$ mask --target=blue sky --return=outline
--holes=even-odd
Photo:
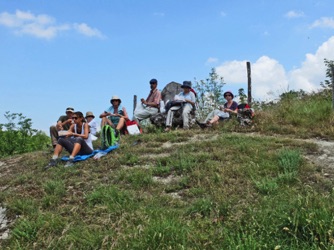
[[[126,109],[132,114],[133,95],[146,98],[149,91],[149,79],[156,78],[159,82],[158,88],[162,90],[165,85],[172,81],[181,82],[185,80],[206,79],[213,66],[226,82],[224,89],[230,89],[235,93],[240,86],[246,88],[247,79],[246,68],[246,61],[250,61],[252,65],[253,97],[258,100],[272,100],[285,90],[302,89],[309,91],[317,90],[325,77],[324,58],[334,60],[334,17],[332,0],[259,0],[255,1],[233,0],[102,0],[68,1],[60,0],[0,0],[0,124],[5,122],[3,115],[5,111],[19,112],[32,119],[34,128],[46,131],[64,112],[68,105],[82,112],[91,111],[97,116],[107,108],[112,95],[120,96]]]

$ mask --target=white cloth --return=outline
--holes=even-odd
[[[157,114],[159,110],[156,108],[149,106],[145,106],[141,103],[138,103],[134,112],[134,115],[135,119],[141,120],[146,119],[152,116],[153,115]]]
[[[98,127],[98,123],[94,120],[96,119],[92,119],[88,124],[90,128],[90,133],[95,136],[97,132]]]
[[[192,110],[192,106],[184,105],[183,106],[182,116],[183,124],[183,128],[189,128],[189,119],[190,113]],[[171,128],[173,120],[174,112],[180,108],[182,108],[177,106],[178,107],[171,107],[168,112],[167,114],[166,121],[166,126]]]
[[[205,123],[210,120],[216,115],[223,118],[229,118],[229,113],[225,112],[221,110],[216,109],[209,113],[204,121]]]

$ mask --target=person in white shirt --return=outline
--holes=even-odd
[[[95,136],[96,136],[98,125],[94,118],[95,118],[94,114],[92,112],[88,111],[87,113],[86,111],[86,116],[85,118],[88,124],[90,129],[90,133]]]
[[[195,94],[191,91],[191,81],[184,81],[182,86],[180,87],[183,88],[183,92],[181,92],[173,99],[180,101],[182,101],[182,105],[183,111],[182,110],[183,129],[187,130],[188,128],[189,130],[189,115],[190,113],[193,109],[195,105],[196,99]],[[171,109],[169,109],[167,114],[166,123],[166,127],[165,132],[169,132],[171,128],[173,120],[174,111]]]

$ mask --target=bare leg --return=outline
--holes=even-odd
[[[214,116],[211,120],[206,123],[210,124],[217,124],[219,120],[219,116],[215,115]]]
[[[110,125],[110,126],[114,127],[114,125],[108,118],[104,117],[103,116],[101,123],[101,128],[106,125]]]
[[[61,154],[63,147],[59,144],[57,144],[54,151],[54,155],[59,156]]]
[[[120,119],[116,128],[118,130],[120,130],[124,127],[125,123],[125,119],[123,117],[121,118]]]
[[[79,152],[81,148],[81,144],[79,143],[75,143],[74,146],[73,150],[70,156],[71,157],[73,157],[74,158]]]

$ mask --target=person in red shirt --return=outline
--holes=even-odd
[[[155,79],[151,79],[150,82],[150,86],[151,90],[147,98],[146,99],[142,98],[141,99],[141,103],[138,104],[134,112],[134,117],[137,122],[139,122],[144,119],[146,119],[158,113],[159,109],[159,105],[161,98],[161,94],[159,90],[157,89],[158,81]]]

